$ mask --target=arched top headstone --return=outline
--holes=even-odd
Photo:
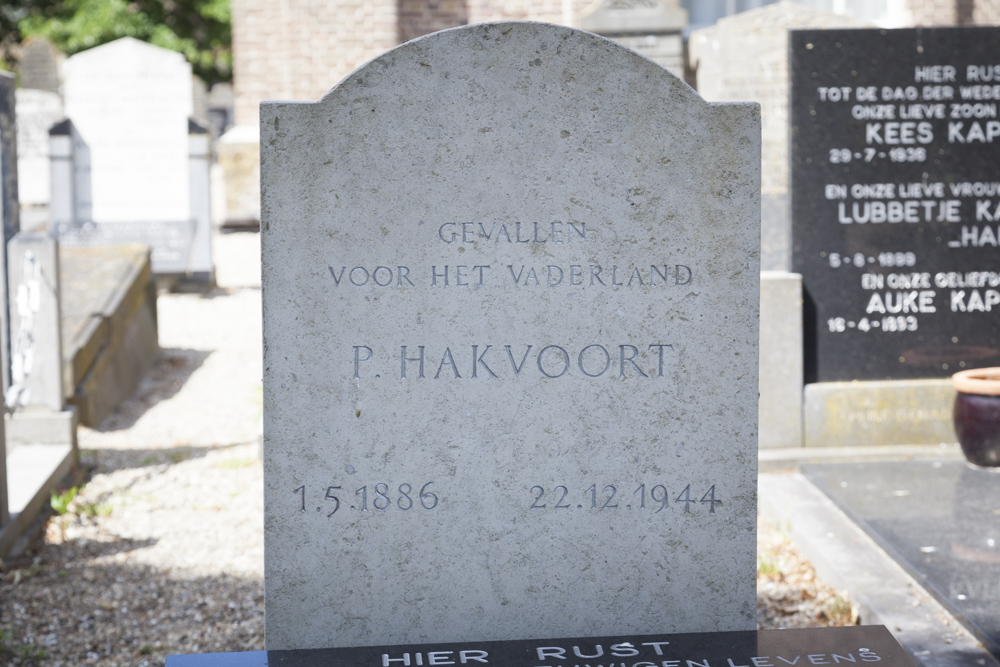
[[[70,56],[64,66],[64,88],[65,111],[91,150],[93,222],[102,223],[177,222],[190,220],[188,148],[188,120],[193,110],[191,66],[181,54],[130,37],[126,37]]]
[[[19,66],[21,88],[43,90],[55,93],[60,93],[62,80],[61,67],[65,57],[48,39],[40,36],[24,39]]]
[[[755,527],[759,214],[759,111],[755,104],[710,104],[657,64],[603,37],[558,25],[507,22],[474,25],[435,33],[393,49],[353,72],[317,102],[265,102],[261,104],[262,236],[265,357],[266,635],[268,649],[520,638],[751,629],[755,622]]]

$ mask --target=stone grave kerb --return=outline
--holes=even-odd
[[[583,31],[531,22],[505,22],[454,28],[405,43],[357,69],[317,102],[266,101],[261,105],[262,269],[264,349],[266,637],[269,649],[460,640],[754,628],[758,285],[759,281],[759,107],[752,103],[710,104],[654,62],[607,39]],[[607,281],[577,282],[585,266],[588,281],[599,265]],[[664,514],[649,505],[654,486]]]

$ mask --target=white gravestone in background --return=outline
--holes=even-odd
[[[207,172],[202,168],[203,150],[191,155],[190,135],[202,133],[200,129],[190,133],[188,124],[193,111],[191,66],[180,54],[127,37],[71,56],[64,65],[65,110],[90,153],[90,200],[92,216],[80,230],[62,237],[68,244],[143,242],[151,244],[154,272],[212,275]]]
[[[653,62],[609,40],[581,31],[538,23],[494,23],[451,29],[408,42],[358,69],[317,102],[263,102],[261,110],[265,432],[266,638],[269,649],[451,641],[754,629],[759,218],[759,111],[754,104],[710,104]]]
[[[97,222],[121,222],[185,220],[189,218],[188,120],[192,112],[191,68],[182,55],[129,37],[69,57],[64,66],[65,110],[91,151],[93,219]]]
[[[47,217],[44,210],[50,204],[51,190],[49,146],[49,129],[64,118],[62,100],[57,93],[37,89],[21,88],[16,90],[17,138],[19,180],[18,184],[19,200],[22,210],[22,218],[26,217],[26,207],[33,213],[35,209],[42,209],[41,218]],[[24,219],[21,227],[28,228],[32,226]]]

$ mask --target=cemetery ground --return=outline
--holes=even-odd
[[[161,665],[168,654],[263,649],[263,475],[257,447],[261,406],[261,337],[258,235],[239,233],[216,236],[215,245],[220,287],[206,294],[160,294],[158,303],[161,355],[134,397],[121,406],[96,430],[80,428],[82,475],[79,493],[59,495],[65,513],[52,515],[44,529],[44,540],[0,565],[0,665]],[[758,520],[758,626],[764,628],[845,625],[858,620],[848,601],[818,580],[781,529]]]

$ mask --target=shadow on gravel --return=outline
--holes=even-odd
[[[153,365],[141,381],[135,394],[116,408],[95,430],[102,432],[111,432],[131,428],[144,413],[162,401],[170,399],[178,393],[193,373],[202,366],[212,351],[175,348],[162,348]]]
[[[83,665],[150,667],[163,664],[167,655],[181,653],[263,650],[263,582],[257,579],[227,575],[188,577],[146,565],[131,564],[121,551],[145,547],[140,541],[121,540],[106,542],[79,539],[59,544],[45,544],[3,564],[0,579],[0,665]]]
[[[212,452],[218,452],[236,448],[246,447],[247,443],[234,443],[208,446],[189,446],[169,448],[81,450],[81,462],[88,470],[88,476],[97,473],[108,473],[123,469],[150,468],[150,474],[159,474],[165,467],[189,460],[202,458]],[[222,461],[219,465],[226,468],[250,466],[260,460],[255,457],[242,456]]]

